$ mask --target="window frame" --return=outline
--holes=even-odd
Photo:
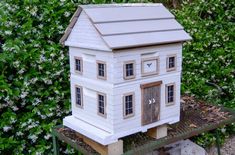
[[[82,57],[74,56],[74,69],[75,73],[82,74],[83,72],[83,61]],[[80,60],[80,64],[81,70],[79,71],[80,70],[76,70],[76,60]]]
[[[166,62],[166,68],[167,72],[174,71],[177,69],[177,54],[170,54],[172,55],[167,55]],[[170,57],[174,57],[174,67],[169,68],[169,61]]]
[[[75,85],[75,106],[79,108],[82,108],[83,110],[83,87],[78,85]],[[81,89],[80,90],[80,91],[81,105],[77,104],[77,88]]]
[[[123,64],[123,78],[126,80],[134,79],[136,76],[136,64],[135,60],[128,60],[130,61],[125,61]],[[133,75],[129,76],[126,75],[126,65],[128,64],[133,64]]]
[[[166,99],[165,97],[165,102],[166,106],[174,105],[175,104],[176,94],[176,84],[174,83],[168,83],[170,84],[166,84],[165,87],[165,95]],[[168,102],[168,88],[169,86],[173,86],[173,102]]]
[[[106,62],[98,60],[97,59],[96,64],[97,68],[96,66],[97,77],[98,79],[107,80],[107,67]],[[99,73],[99,64],[103,64],[104,66],[104,76],[100,76]]]
[[[98,115],[103,117],[106,118],[107,116],[106,110],[107,102],[106,104],[107,100],[107,97],[105,93],[97,92],[97,113]],[[99,95],[104,96],[104,114],[102,113],[100,113],[99,108]]]
[[[147,76],[154,75],[158,75],[160,70],[159,65],[160,67],[159,63],[160,65],[160,60],[158,56],[156,57],[146,58],[142,58],[141,61],[141,76]],[[144,62],[148,61],[152,61],[155,60],[158,62],[156,64],[157,66],[156,65],[157,69],[155,72],[152,72],[144,73],[144,67],[143,69],[144,65]]]
[[[123,94],[123,118],[126,119],[134,116],[135,114],[135,93],[134,92],[131,92]],[[129,114],[126,115],[126,104],[125,99],[128,95],[129,96],[132,95],[132,112],[133,113]]]

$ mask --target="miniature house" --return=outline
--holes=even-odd
[[[158,131],[166,134],[166,125],[178,122],[180,117],[180,94],[182,55],[182,43],[192,38],[184,31],[182,26],[176,21],[174,16],[161,4],[109,4],[105,5],[83,5],[78,8],[71,20],[71,22],[61,40],[62,45],[69,46],[71,81],[71,93],[72,115],[64,118],[63,124],[68,127],[103,145],[108,145],[116,142],[122,137],[139,132],[146,132],[154,128],[160,129]]]

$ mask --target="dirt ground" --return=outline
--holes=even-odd
[[[228,138],[225,142],[225,143],[221,148],[221,154],[224,155],[235,155],[235,136],[234,136],[230,138]],[[208,152],[208,155],[217,155],[217,148],[215,147],[210,148],[207,152]]]

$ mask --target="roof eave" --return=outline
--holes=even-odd
[[[82,8],[80,7],[79,6],[70,20],[70,23],[66,29],[64,34],[60,40],[59,42],[64,46],[65,46],[65,42],[70,34],[76,22],[77,22],[78,18],[79,17],[81,12],[82,12]]]

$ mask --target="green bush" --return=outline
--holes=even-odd
[[[59,44],[59,40],[68,24],[71,17],[77,6],[82,1],[56,0],[45,1],[43,0],[2,0],[0,3],[0,46],[2,42],[0,50],[0,140],[0,154],[48,154],[52,153],[52,142],[50,134],[53,126],[61,123],[62,118],[70,113],[69,66],[67,48],[62,48]],[[184,1],[178,10],[172,10],[179,21],[191,35],[193,37],[193,41],[186,43],[183,52],[183,78],[182,89],[183,93],[189,93],[196,96],[216,104],[221,104],[231,108],[235,108],[235,82],[234,78],[235,74],[235,53],[234,36],[235,28],[234,24],[235,10],[234,4],[232,0],[197,0],[191,3]],[[204,142],[200,136],[197,140],[199,144],[204,145],[213,142],[213,136],[209,135],[204,135],[208,140]],[[222,88],[222,93],[204,83],[208,81],[214,83]],[[96,0],[98,1],[86,1],[86,3],[102,3],[107,1]],[[234,134],[234,128],[230,126],[227,130]],[[133,0],[130,2],[139,2]]]

